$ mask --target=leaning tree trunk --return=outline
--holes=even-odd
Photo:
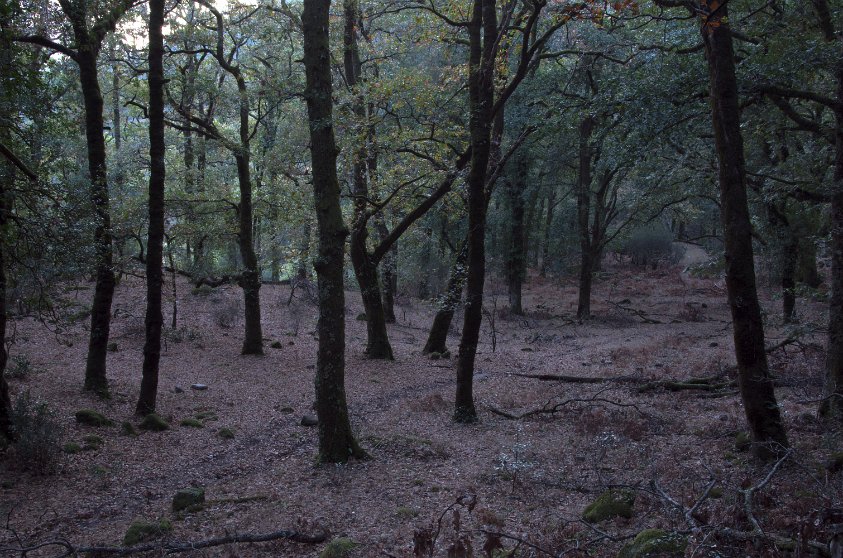
[[[518,155],[514,165],[514,176],[509,179],[508,186],[511,210],[510,235],[510,245],[507,263],[508,292],[510,312],[516,315],[523,315],[522,298],[522,286],[524,278],[527,254],[525,252],[526,243],[525,236],[525,204],[524,195],[527,185],[527,162],[524,155]]]
[[[162,328],[163,324],[162,301],[163,271],[162,267],[164,232],[165,156],[166,150],[164,124],[164,77],[163,62],[164,42],[163,38],[164,0],[149,0],[149,64],[148,81],[150,98],[149,103],[150,166],[148,210],[149,216],[146,268],[147,292],[144,355],[140,393],[135,414],[146,415],[155,411],[158,386]]]
[[[349,420],[344,383],[345,317],[343,281],[344,243],[348,232],[343,221],[340,203],[340,190],[336,170],[337,149],[334,135],[332,115],[332,92],[329,38],[329,16],[330,0],[304,0],[302,19],[306,81],[306,95],[310,132],[314,197],[319,233],[319,254],[314,266],[317,271],[319,302],[317,370],[315,379],[316,407],[319,424],[319,460],[323,462],[345,462],[351,457],[361,457],[365,455],[352,434]]]
[[[485,188],[487,171],[491,149],[491,127],[494,90],[494,69],[497,28],[495,0],[474,0],[472,18],[468,28],[470,45],[469,76],[469,90],[471,161],[467,182],[468,198],[468,247],[466,283],[467,287],[464,320],[457,361],[457,379],[454,421],[466,423],[474,422],[478,419],[473,396],[473,374],[482,316],[483,292],[485,277],[485,243],[487,200]]]
[[[738,370],[739,387],[753,442],[753,454],[762,459],[769,459],[780,454],[789,445],[775,395],[766,357],[763,326],[757,294],[752,245],[751,224],[747,201],[743,143],[740,128],[740,115],[732,39],[727,16],[728,8],[726,4],[704,0],[699,3],[703,9],[703,23],[701,27],[709,69],[712,117],[716,148],[719,161],[719,175],[726,267],[726,279],[729,302],[733,321],[733,331]]]
[[[466,276],[467,244],[464,243],[451,269],[445,296],[434,318],[428,338],[422,352],[423,354],[438,353],[448,353],[447,344],[447,337],[455,311],[459,304],[461,298]]]
[[[111,316],[111,308],[115,287],[115,279],[113,269],[112,239],[109,195],[106,166],[106,150],[103,132],[104,127],[103,112],[104,105],[97,74],[97,46],[90,44],[80,47],[77,57],[82,92],[84,100],[87,147],[92,199],[96,219],[94,241],[96,260],[96,281],[91,313],[90,333],[84,385],[85,389],[104,397],[108,397],[108,381],[106,375],[106,362]]]

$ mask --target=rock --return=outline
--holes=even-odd
[[[159,432],[167,430],[169,428],[169,424],[161,417],[154,413],[148,415],[140,422],[139,427],[144,430]]]
[[[582,516],[585,521],[589,523],[597,523],[615,517],[631,518],[633,515],[633,505],[635,501],[635,493],[628,490],[615,490],[611,489],[604,492],[591,504],[585,509]]]
[[[204,391],[208,389],[208,386],[204,384],[199,383],[195,383],[190,386],[192,390],[200,391]]]
[[[741,431],[735,435],[734,446],[737,451],[745,451],[749,449],[752,442],[749,434],[745,431]]]
[[[82,450],[87,451],[97,450],[101,448],[104,443],[104,439],[99,436],[93,435],[88,435],[83,438],[83,443]]]
[[[843,470],[843,452],[836,452],[832,453],[826,461],[825,468],[831,473],[836,473]]]
[[[128,421],[124,421],[121,425],[121,430],[122,434],[130,436],[137,436],[138,433],[132,423]]]
[[[677,533],[669,532],[659,529],[647,529],[639,533],[632,542],[624,546],[618,554],[618,558],[628,558],[673,557],[680,558],[685,555],[685,549],[688,543],[688,538]]]
[[[179,394],[184,393],[184,389],[178,386],[177,385],[174,389],[174,393]]]
[[[235,435],[232,429],[228,428],[220,428],[217,433],[220,438],[227,440],[234,439]]]
[[[98,427],[103,426],[109,426],[113,424],[113,422],[100,413],[90,409],[83,409],[75,413],[75,418],[78,423],[90,426],[94,426]]]
[[[200,428],[204,428],[204,424],[201,420],[194,418],[188,418],[181,420],[180,425],[184,427]]]
[[[367,317],[366,313],[361,313],[357,315],[356,320],[359,321],[367,321]]]
[[[319,555],[319,558],[343,558],[348,556],[360,544],[349,538],[343,537],[332,539]]]
[[[308,427],[313,427],[318,425],[318,420],[316,416],[310,415],[305,415],[301,417],[300,425]]]
[[[272,348],[276,349],[280,349],[284,346],[283,345],[280,341],[275,341],[270,344],[271,349]]]
[[[108,352],[118,352],[118,344],[115,342],[112,342],[108,343],[107,348]]]
[[[428,354],[430,360],[439,360],[441,357],[441,353],[437,352],[432,352]]]
[[[127,530],[123,541],[124,545],[130,547],[146,541],[158,538],[172,531],[172,524],[166,519],[162,519],[158,522],[150,522],[142,520],[134,520]]]
[[[205,490],[201,487],[190,487],[192,488],[183,489],[176,492],[172,500],[172,510],[175,512],[186,510],[190,508],[200,507],[205,501]]]

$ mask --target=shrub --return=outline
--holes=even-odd
[[[662,262],[677,263],[681,258],[682,254],[674,248],[672,233],[662,228],[646,228],[633,231],[621,250],[623,254],[630,256],[633,264],[643,266],[651,265],[654,269]]]
[[[231,299],[215,308],[212,314],[214,321],[218,326],[224,329],[230,329],[239,323],[242,316],[242,312],[240,302],[238,299]]]
[[[25,379],[30,375],[33,370],[31,362],[26,355],[16,355],[11,358],[11,362],[5,372],[6,377],[12,379]]]
[[[12,425],[16,440],[14,447],[16,460],[21,468],[35,473],[44,475],[56,472],[60,464],[62,449],[61,441],[63,430],[46,404],[35,399],[27,391],[17,397],[12,407],[11,418]]]

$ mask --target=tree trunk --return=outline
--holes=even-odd
[[[589,227],[591,207],[591,192],[593,149],[591,142],[591,137],[595,123],[595,118],[589,115],[582,120],[579,129],[580,134],[579,143],[579,164],[577,198],[577,219],[581,256],[578,297],[577,318],[580,322],[589,318],[591,313],[590,308],[592,277],[594,269],[594,265]]]
[[[551,228],[552,224],[555,205],[555,199],[556,193],[554,189],[551,189],[547,201],[547,210],[545,218],[545,224],[543,234],[541,264],[539,273],[540,277],[546,277],[548,265],[549,257]]]
[[[163,42],[164,0],[149,0],[149,62],[148,81],[150,98],[149,105],[150,169],[148,211],[149,217],[146,267],[147,297],[144,355],[140,393],[136,408],[136,414],[144,416],[155,411],[158,385],[162,329],[163,325],[162,302],[163,271],[162,267],[164,232],[165,162],[164,98]]]
[[[237,163],[238,177],[240,188],[240,202],[238,206],[239,229],[238,234],[238,240],[241,257],[243,261],[243,270],[239,282],[244,294],[245,328],[245,335],[241,355],[263,355],[263,344],[261,320],[260,297],[261,279],[252,237],[253,231],[252,191],[249,164],[248,142],[235,158]],[[248,123],[246,123],[246,134],[248,135]],[[248,118],[247,110],[244,118]]]
[[[365,353],[369,358],[393,360],[393,352],[389,342],[377,265],[367,248],[369,215],[368,210],[369,197],[368,178],[368,152],[365,140],[361,140],[353,153],[353,185],[355,216],[350,237],[350,255],[355,275],[359,285],[367,323],[367,344]],[[358,52],[357,31],[360,16],[357,0],[344,0],[344,66],[346,81],[353,95],[352,111],[358,120],[363,121],[367,118],[365,101],[357,88],[361,80],[362,67]]]
[[[455,311],[461,299],[466,277],[467,243],[464,243],[452,267],[444,299],[436,314],[426,343],[423,349],[423,355],[436,352],[441,354],[449,352],[447,348],[447,337]]]
[[[753,454],[762,459],[769,459],[781,454],[788,444],[775,395],[766,357],[762,319],[757,294],[752,245],[751,224],[747,201],[743,143],[740,128],[740,111],[731,32],[728,23],[728,5],[704,0],[700,2],[703,11],[703,23],[701,27],[709,69],[712,118],[719,169],[728,297],[733,321],[733,331],[738,370],[739,387],[753,442]]]
[[[315,380],[316,406],[319,424],[319,460],[323,462],[345,462],[351,457],[361,457],[365,455],[352,434],[348,415],[344,383],[345,323],[345,307],[343,280],[344,244],[348,232],[343,221],[340,203],[340,190],[336,170],[337,149],[334,135],[332,115],[332,92],[329,39],[329,16],[330,0],[304,0],[302,19],[306,81],[306,95],[310,132],[314,197],[319,233],[319,255],[315,265],[318,281],[319,306],[317,367]]]
[[[820,407],[820,414],[838,424],[843,423],[843,60],[840,60],[836,70],[837,88],[837,105],[835,111],[836,125],[835,132],[836,146],[833,189],[831,203],[831,294],[829,304],[829,325],[824,393],[825,397]],[[815,2],[821,21],[825,21],[826,35],[829,39],[835,39],[833,28],[829,22],[829,8],[826,2]]]
[[[494,71],[497,24],[495,0],[474,0],[472,17],[468,27],[470,44],[469,77],[469,91],[471,155],[470,171],[467,179],[468,201],[468,239],[466,307],[457,363],[457,379],[454,421],[468,423],[478,420],[473,397],[473,374],[482,316],[483,292],[485,276],[485,239],[487,204],[486,177],[491,148],[491,128],[494,88]]]
[[[395,295],[397,291],[397,242],[390,249],[383,258],[382,263],[382,278],[383,286],[382,290],[383,310],[386,323],[396,323],[396,317],[394,308],[395,302]],[[382,215],[376,216],[376,228],[380,242],[382,242],[388,237],[388,231]]]
[[[106,374],[107,348],[110,330],[111,308],[115,286],[115,279],[113,269],[112,238],[109,195],[106,165],[106,150],[103,132],[104,127],[103,112],[104,105],[97,74],[97,63],[98,45],[86,44],[79,49],[77,57],[82,92],[84,100],[88,161],[91,185],[91,196],[96,218],[94,241],[96,260],[96,281],[91,313],[90,333],[84,385],[85,389],[104,397],[108,396],[108,382]]]
[[[513,165],[514,174],[508,182],[508,192],[510,200],[511,213],[510,230],[510,244],[507,262],[508,290],[510,313],[517,315],[523,315],[522,300],[522,286],[525,273],[526,256],[525,249],[525,203],[524,196],[527,185],[527,161],[524,155],[519,155]]]

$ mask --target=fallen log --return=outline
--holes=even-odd
[[[36,550],[54,547],[65,549],[65,553],[59,556],[76,556],[80,554],[120,556],[126,556],[143,553],[154,552],[159,555],[170,554],[175,554],[230,544],[242,544],[268,542],[278,540],[289,540],[295,542],[307,544],[317,544],[326,541],[329,534],[325,531],[312,535],[290,530],[280,530],[274,532],[259,534],[234,534],[203,540],[190,542],[162,541],[127,547],[113,546],[76,546],[65,540],[46,541],[27,547],[22,546],[17,548],[10,547],[0,548],[0,553],[14,553],[24,556]]]

